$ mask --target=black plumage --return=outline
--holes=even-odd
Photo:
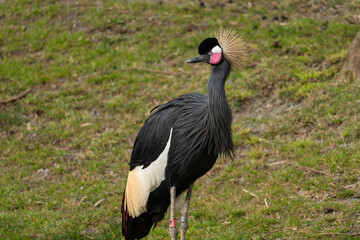
[[[162,220],[170,204],[170,188],[175,185],[177,197],[192,184],[211,169],[219,155],[223,154],[232,157],[234,156],[234,145],[232,139],[231,124],[232,120],[231,111],[226,99],[225,90],[225,83],[231,69],[231,64],[222,53],[221,58],[217,64],[212,64],[213,68],[207,84],[208,95],[197,93],[186,94],[156,108],[146,121],[136,137],[130,163],[130,171],[141,165],[143,170],[151,165],[157,159],[164,149],[172,131],[170,146],[165,171],[165,178],[157,188],[150,192],[146,205],[146,211],[135,217],[130,216],[124,205],[125,193],[122,206],[123,222],[123,235],[128,239],[136,239],[144,237],[148,234],[152,226],[156,226],[157,222]],[[211,58],[211,50],[216,46],[220,46],[217,38],[209,38],[200,43],[199,50],[200,56],[192,61],[205,62]]]

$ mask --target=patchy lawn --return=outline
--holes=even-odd
[[[360,81],[351,79],[340,82],[338,75],[349,46],[359,29],[359,5],[355,0],[312,3],[304,0],[286,1],[179,1],[88,1],[15,0],[11,1],[0,1],[0,102],[32,89],[25,96],[0,106],[0,239],[113,239],[121,237],[121,220],[120,205],[125,184],[132,145],[137,132],[153,107],[188,92],[206,92],[206,82],[211,68],[204,65],[184,65],[185,60],[196,55],[198,44],[220,26],[235,28],[248,43],[251,50],[251,60],[247,66],[231,74],[226,87],[228,99],[234,114],[234,139],[237,149],[237,157],[234,161],[220,158],[213,169],[195,184],[190,210],[188,239],[260,239],[269,233],[267,239],[287,238],[294,239],[354,239],[354,235],[360,235]],[[168,239],[167,220],[163,222],[149,235],[149,239]]]

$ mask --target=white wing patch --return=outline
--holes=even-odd
[[[167,164],[168,154],[170,148],[172,133],[172,128],[170,129],[170,135],[164,150],[155,161],[150,164],[147,168],[143,169],[143,165],[135,167],[134,169],[129,172],[128,179],[125,192],[125,210],[127,210],[130,216],[134,218],[147,211],[146,205],[149,195],[153,191],[158,187],[159,187],[162,181],[165,180],[165,169]]]

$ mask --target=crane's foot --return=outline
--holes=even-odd
[[[186,232],[188,228],[187,221],[187,217],[183,216],[181,218],[181,233],[180,231],[181,240],[185,240],[185,238]]]
[[[187,221],[189,208],[191,196],[192,191],[194,183],[192,183],[189,187],[187,191],[185,202],[182,209],[181,226],[181,230],[180,234],[181,240],[185,240],[186,230],[187,232],[188,226]]]
[[[177,239],[178,231],[176,227],[176,219],[170,219],[169,222],[169,229],[171,240],[175,240]]]
[[[169,229],[171,240],[177,240],[177,238],[178,232],[176,227],[175,210],[176,194],[176,190],[175,186],[174,186],[170,188],[170,198],[171,202],[170,209]]]

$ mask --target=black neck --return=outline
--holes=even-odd
[[[232,132],[231,127],[232,117],[231,110],[228,104],[226,99],[225,88],[225,83],[230,72],[231,66],[227,59],[223,59],[225,60],[218,66],[214,67],[208,81],[209,109],[208,116],[210,129],[209,130],[214,146],[213,145],[214,149],[217,153],[221,153],[232,156],[233,152]]]

